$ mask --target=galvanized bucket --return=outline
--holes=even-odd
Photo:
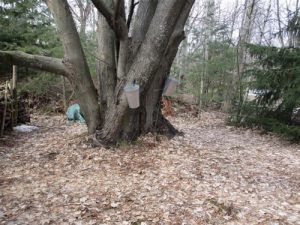
[[[179,84],[179,81],[175,78],[170,76],[167,80],[164,88],[163,95],[166,96],[172,96],[174,93],[178,84]]]
[[[125,93],[129,107],[133,109],[138,108],[140,105],[140,100],[139,85],[135,84],[129,84],[124,87],[124,89]]]

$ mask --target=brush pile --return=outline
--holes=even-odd
[[[4,122],[4,131],[6,131],[12,129],[12,127],[17,125],[17,124],[30,122],[30,117],[27,109],[26,108],[26,100],[22,95],[17,97],[17,103],[15,103],[12,92],[10,88],[10,85],[6,85],[4,82],[4,84],[0,84],[0,127],[2,128]]]

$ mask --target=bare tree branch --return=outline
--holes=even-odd
[[[0,51],[0,63],[7,64],[22,66],[26,67],[40,70],[64,76],[68,76],[68,72],[61,59],[49,57],[36,55],[33,55],[18,51]]]
[[[115,30],[114,21],[114,12],[104,4],[102,0],[90,0],[92,1],[94,5],[97,9],[106,19],[110,27],[114,30]]]
[[[114,12],[114,20],[115,22],[118,17],[120,13],[121,0],[116,0]],[[124,2],[123,3],[124,5]]]
[[[118,0],[115,7],[116,7],[114,11],[108,7],[107,6],[102,0],[91,0],[99,12],[106,18],[107,22],[111,28],[115,32],[117,39],[123,39],[128,38],[128,31],[126,23],[125,18],[123,18],[124,14],[122,11],[124,11],[124,1],[120,0]]]
[[[277,6],[277,10],[276,12],[278,25],[279,31],[278,33],[280,42],[281,43],[281,47],[284,47],[284,44],[282,32],[283,32],[282,29],[281,24],[280,11],[279,0],[276,1]]]
[[[127,20],[127,24],[128,30],[129,30],[132,19],[134,12],[135,7],[140,3],[138,2],[135,3],[135,0],[131,0],[130,8]]]

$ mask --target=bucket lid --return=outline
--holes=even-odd
[[[139,85],[135,84],[129,84],[125,86],[124,89],[125,92],[132,92],[140,90],[139,89]]]

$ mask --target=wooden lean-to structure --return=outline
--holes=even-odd
[[[19,97],[17,91],[17,67],[13,65],[13,71],[12,75],[8,76],[0,76],[0,136],[2,136],[6,130],[10,130],[19,123],[23,123],[30,122],[30,118],[28,113],[26,111],[25,103],[24,99]]]

